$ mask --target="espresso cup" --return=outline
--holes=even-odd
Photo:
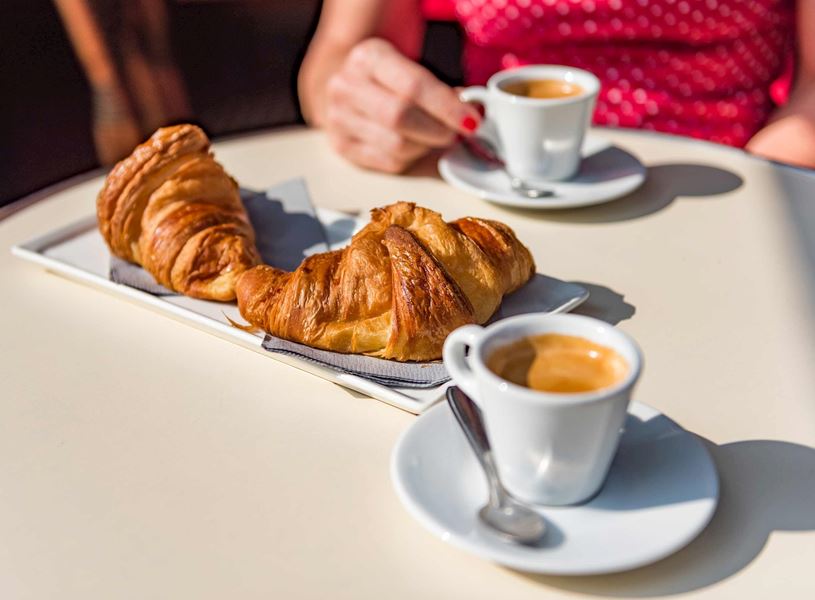
[[[584,502],[596,494],[604,482],[616,450],[633,388],[640,374],[643,361],[638,346],[629,336],[604,322],[584,316],[543,314],[539,313],[518,316],[498,321],[485,328],[475,325],[468,325],[453,331],[446,340],[443,352],[444,363],[453,380],[481,409],[497,467],[505,487],[516,497],[531,503],[550,505],[569,505]],[[525,337],[554,334],[579,337],[611,349],[627,362],[627,371],[615,384],[604,388],[579,393],[556,393],[537,391],[502,379],[488,368],[487,361],[493,352]]]
[[[601,82],[592,73],[576,68],[563,66],[533,65],[498,72],[489,79],[486,87],[476,86],[466,88],[460,92],[461,101],[477,102],[485,106],[485,120],[478,133],[487,136],[497,146],[509,173],[530,184],[537,184],[571,178],[579,170],[582,143],[593,113]],[[580,87],[580,93],[563,97],[533,98],[510,93],[503,87],[520,82],[534,80],[556,80]]]

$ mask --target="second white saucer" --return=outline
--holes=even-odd
[[[464,550],[506,566],[525,571],[552,574],[585,575],[623,571],[654,562],[682,548],[702,531],[713,515],[718,499],[718,478],[710,456],[699,440],[653,408],[632,402],[618,451],[606,482],[599,494],[583,505],[570,507],[540,507],[539,512],[547,519],[548,532],[539,545],[532,547],[507,543],[479,522],[477,512],[487,501],[487,487],[484,475],[446,403],[441,403],[417,419],[401,437],[392,455],[391,476],[399,498],[412,516],[441,539]]]
[[[439,161],[438,168],[443,179],[455,187],[497,204],[528,209],[560,209],[581,207],[607,202],[632,192],[642,185],[646,177],[646,168],[636,157],[599,136],[589,133],[585,139],[582,151],[583,159],[578,174],[570,180],[550,183],[545,186],[554,192],[554,196],[532,200],[513,190],[507,175],[502,169],[472,156],[461,144],[457,144],[446,152]]]

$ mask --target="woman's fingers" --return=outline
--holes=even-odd
[[[401,159],[412,160],[427,152],[428,146],[420,144],[395,131],[350,110],[341,108],[328,110],[327,119],[334,124],[332,129],[347,136],[351,137],[378,148],[381,153],[392,155]]]
[[[429,149],[426,145],[420,144],[347,108],[338,107],[329,109],[326,115],[329,135],[335,148],[348,159],[363,166],[397,174],[404,170],[417,159],[427,153]]]
[[[390,129],[400,132],[406,137],[426,146],[441,148],[449,145],[455,140],[456,132],[432,117],[411,102],[397,96],[392,92],[371,80],[346,73],[337,77],[330,82],[331,92],[338,103],[348,104],[363,115]]]
[[[389,43],[380,39],[369,39],[357,45],[348,57],[347,67],[357,74],[366,76],[392,92],[400,99],[416,106],[438,121],[454,131],[466,134],[473,132],[481,118],[476,108],[460,101],[455,91],[441,82],[426,69],[404,56]]]
[[[335,149],[353,162],[365,167],[394,173],[402,171],[431,148],[445,147],[453,142],[458,131],[471,132],[477,125],[479,114],[475,108],[459,101],[457,93],[439,81],[426,70],[400,54],[393,46],[383,40],[371,39],[358,44],[346,59],[342,68],[327,81],[322,123]]]

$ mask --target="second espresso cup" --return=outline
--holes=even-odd
[[[570,315],[529,314],[501,320],[485,328],[471,324],[458,329],[448,336],[443,351],[444,363],[453,380],[481,409],[498,470],[505,486],[517,498],[533,503],[549,505],[572,505],[588,500],[601,488],[615,453],[626,416],[632,390],[640,375],[642,360],[638,347],[630,337],[604,322],[587,317]],[[626,368],[617,382],[607,387],[577,393],[556,393],[539,391],[505,380],[486,366],[493,353],[525,338],[546,334],[577,337],[611,350],[624,360]]]
[[[533,65],[498,72],[489,79],[486,87],[476,86],[466,88],[460,92],[461,101],[482,103],[487,117],[481,134],[494,137],[508,171],[527,183],[536,184],[571,178],[577,172],[580,164],[582,143],[593,113],[600,86],[599,80],[592,73],[571,67],[550,65]],[[562,82],[577,92],[562,96],[534,97],[508,92],[519,83],[530,82]]]

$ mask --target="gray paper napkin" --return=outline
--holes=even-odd
[[[168,296],[177,295],[176,293],[157,283],[152,274],[142,268],[138,265],[128,262],[116,256],[111,254],[110,258],[109,279],[114,282],[125,285],[158,296]]]
[[[256,234],[256,243],[264,263],[288,271],[294,271],[308,255],[328,251],[326,235],[313,207],[305,182],[301,177],[278,184],[264,193],[241,190],[241,196]]]
[[[564,281],[538,273],[533,276],[524,286],[504,298],[496,313],[489,321],[492,322],[512,316],[537,312],[562,312],[570,310],[587,299],[590,294],[586,288],[578,284]]]
[[[263,343],[264,349],[274,353],[279,353],[297,357],[341,372],[357,375],[389,387],[425,388],[434,387],[451,379],[440,361],[421,363],[405,363],[361,355],[345,354],[318,349],[267,335]]]

